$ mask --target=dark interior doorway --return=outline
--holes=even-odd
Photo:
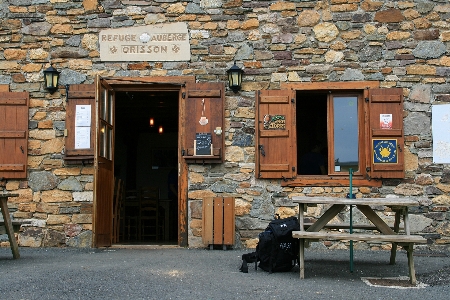
[[[327,93],[321,92],[303,92],[297,91],[297,108],[296,112],[297,136],[297,163],[298,161],[297,171],[299,175],[325,175],[320,169],[315,168],[314,164],[316,164],[318,159],[317,156],[321,157],[320,161],[324,163],[324,168],[323,172],[327,170],[328,149],[327,140],[327,124],[328,120],[327,109]]]
[[[178,218],[177,195],[173,195],[170,190],[170,184],[177,186],[177,171],[179,103],[179,91],[124,91],[116,92],[115,115],[115,138],[114,173],[116,180],[120,178],[123,185],[122,203],[119,207],[120,211],[118,237],[115,243],[134,244],[177,244]],[[151,208],[154,197],[158,197],[157,209]]]

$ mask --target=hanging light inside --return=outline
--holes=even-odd
[[[149,122],[150,127],[154,127],[154,118],[152,117],[150,117]]]
[[[158,129],[158,133],[161,134],[163,133],[163,127],[161,124]]]
[[[234,62],[234,65],[228,70],[227,71],[229,84],[229,88],[235,93],[237,93],[241,88],[242,80],[242,76],[244,72],[243,70],[236,65],[236,62]]]
[[[59,75],[61,73],[51,66],[50,67],[46,69],[43,71],[44,75],[44,88],[48,90],[50,94],[52,94],[58,89],[58,85]]]

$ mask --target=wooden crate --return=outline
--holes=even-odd
[[[222,245],[225,251],[227,245],[233,246],[235,242],[235,199],[232,197],[215,197],[213,198],[207,198],[203,199],[203,222],[202,233],[203,243],[213,249],[213,245]]]

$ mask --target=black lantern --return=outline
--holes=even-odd
[[[50,94],[52,94],[58,89],[58,85],[59,75],[61,73],[51,66],[50,67],[43,71],[44,75],[44,83],[45,89],[47,89],[48,90]]]
[[[229,84],[229,88],[235,93],[236,93],[241,89],[242,79],[242,74],[245,72],[235,64],[237,63],[235,61],[234,64],[229,70],[227,70]]]

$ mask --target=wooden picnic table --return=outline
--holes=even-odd
[[[14,235],[14,231],[9,211],[7,204],[7,201],[9,197],[16,197],[20,196],[18,194],[4,193],[0,193],[0,207],[3,217],[4,223],[9,240],[11,249],[12,250],[13,258],[16,259],[20,258],[20,256],[17,242]]]
[[[299,254],[300,278],[304,279],[304,250],[306,241],[311,240],[342,240],[376,242],[392,242],[390,265],[395,263],[397,245],[402,245],[407,252],[410,280],[412,284],[416,284],[413,256],[414,243],[426,243],[426,239],[419,235],[411,235],[408,211],[408,206],[419,206],[419,201],[408,198],[360,198],[352,199],[348,198],[293,196],[293,202],[299,204],[299,215],[300,231],[293,231],[293,238],[299,238],[300,244]],[[355,233],[320,231],[327,228],[340,229],[349,229],[349,224],[328,224],[332,219],[346,207],[346,206],[355,205],[367,218],[373,225],[373,230],[366,233]],[[315,206],[319,204],[325,205],[326,210],[320,218],[315,222],[311,224],[305,224],[305,212],[308,205]],[[393,227],[389,226],[384,220],[380,218],[374,210],[372,206],[381,206],[390,207],[392,211],[395,211],[395,218]],[[400,232],[400,220],[403,216],[403,224],[404,232]],[[351,224],[353,228],[357,228],[366,229],[358,224]]]

